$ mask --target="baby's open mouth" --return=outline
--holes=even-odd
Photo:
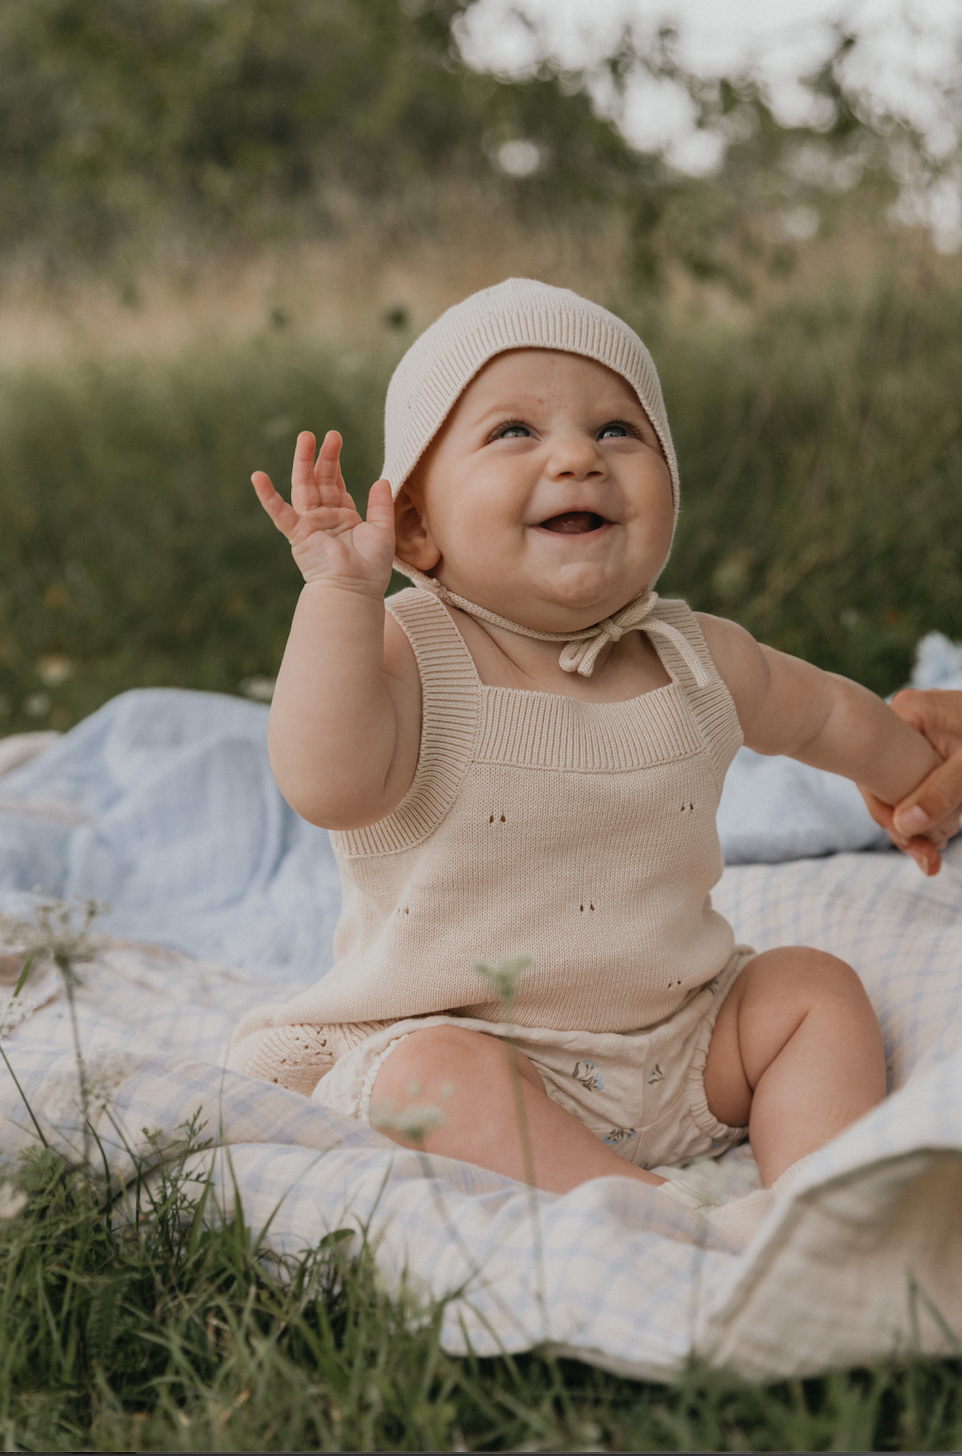
[[[608,523],[604,517],[590,511],[571,511],[559,514],[541,522],[541,528],[560,534],[582,535],[595,531]]]

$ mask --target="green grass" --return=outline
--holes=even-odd
[[[348,372],[319,348],[271,336],[234,353],[211,349],[168,364],[115,361],[8,377],[0,388],[0,690],[8,709],[7,727],[68,726],[116,693],[134,685],[169,684],[232,692],[245,677],[276,673],[300,581],[285,545],[257,504],[248,480],[253,467],[268,468],[281,487],[288,480],[293,440],[298,428],[338,426],[347,437],[346,467],[351,484],[377,477],[383,373]],[[61,685],[45,685],[44,659],[65,658],[73,672]],[[30,697],[49,697],[50,713],[30,713]]]
[[[867,278],[830,277],[757,309],[742,332],[691,325],[677,342],[667,337],[658,351],[682,463],[684,505],[676,548],[661,589],[685,594],[696,607],[738,619],[760,639],[887,693],[906,680],[915,641],[933,628],[962,638],[962,416],[956,384],[962,364],[962,299],[957,268],[938,275],[924,257],[916,265],[885,263]]]
[[[760,1387],[694,1364],[670,1387],[630,1381],[541,1353],[495,1359],[453,1358],[440,1349],[441,1306],[416,1313],[411,1300],[384,1294],[368,1249],[350,1261],[337,1234],[302,1259],[268,1260],[234,1211],[212,1228],[183,1174],[184,1160],[201,1142],[187,1130],[160,1177],[139,1176],[129,1191],[133,1220],[104,1199],[103,1186],[43,1148],[27,1158],[18,1175],[30,1198],[23,1213],[0,1224],[0,1431],[6,1450],[665,1450],[948,1450],[962,1445],[959,1362],[916,1361]]]
[[[241,345],[194,349],[171,361],[115,359],[27,370],[0,378],[0,710],[0,731],[72,724],[116,692],[135,685],[170,684],[235,693],[243,679],[276,672],[299,581],[285,544],[259,510],[248,482],[252,467],[265,467],[284,484],[296,429],[337,427],[345,434],[347,479],[360,498],[380,470],[383,390],[392,360],[381,354],[343,356],[292,329],[280,329]],[[887,692],[906,678],[915,640],[932,628],[962,638],[962,419],[957,394],[962,365],[962,290],[955,271],[920,266],[913,275],[882,267],[856,286],[842,278],[759,303],[747,322],[626,301],[660,362],[681,464],[684,505],[675,550],[660,589],[685,596],[697,607],[735,617],[762,639]]]

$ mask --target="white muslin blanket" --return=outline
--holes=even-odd
[[[863,977],[883,1024],[894,1096],[814,1157],[804,1178],[743,1253],[733,1252],[699,1214],[624,1179],[600,1180],[564,1196],[540,1194],[467,1165],[400,1150],[378,1134],[296,1095],[222,1069],[228,1032],[249,1005],[287,993],[325,970],[339,895],[327,836],[299,822],[279,799],[266,762],[263,709],[216,695],[147,691],[123,695],[25,765],[0,777],[0,909],[28,915],[32,889],[110,899],[109,932],[161,946],[109,946],[85,972],[78,1000],[81,1033],[98,1090],[99,1128],[121,1178],[131,1170],[124,1144],[145,1150],[145,1127],[172,1141],[198,1111],[214,1147],[195,1159],[232,1208],[236,1179],[248,1222],[279,1252],[308,1248],[334,1228],[366,1229],[388,1285],[406,1281],[425,1298],[446,1298],[443,1341],[451,1353],[517,1351],[542,1344],[636,1377],[670,1380],[692,1352],[756,1378],[806,1374],[909,1350],[957,1354],[962,1320],[962,840],[950,846],[942,875],[930,882],[896,853],[855,852],[791,859],[879,842],[856,801],[816,778],[802,794],[790,771],[767,781],[750,758],[723,812],[726,846],[744,861],[728,868],[714,900],[743,940],[760,948],[793,942],[820,946],[849,960]],[[26,1016],[3,1041],[25,1095],[51,1140],[77,1145],[76,1082],[66,1006],[49,978],[27,989]],[[0,1151],[12,1156],[36,1134],[13,1080],[0,1067]],[[962,666],[945,643],[942,682]],[[9,994],[0,990],[0,1026],[10,1027]],[[728,1157],[745,1170],[743,1149]]]

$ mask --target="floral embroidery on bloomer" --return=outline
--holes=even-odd
[[[613,1147],[634,1137],[637,1130],[633,1128],[612,1128],[602,1141],[606,1144]]]
[[[657,1083],[664,1079],[664,1073],[660,1067],[660,1065],[656,1063],[654,1068],[649,1075],[648,1080],[649,1085]]]
[[[596,1065],[593,1061],[584,1060],[576,1063],[571,1075],[577,1080],[589,1091],[603,1090],[604,1086],[603,1078],[597,1072]]]

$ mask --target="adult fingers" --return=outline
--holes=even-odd
[[[928,738],[943,758],[948,759],[962,746],[962,691],[934,689],[927,690],[905,689],[892,699],[892,707],[908,724]]]
[[[962,749],[958,749],[894,809],[895,830],[906,836],[917,835],[940,821],[958,812],[962,806]]]
[[[896,847],[912,857],[924,874],[931,876],[938,874],[941,868],[941,858],[938,847],[930,840],[926,838],[902,833],[894,823],[894,812],[891,806],[879,799],[868,790],[860,787],[860,791],[868,809],[876,823],[888,833]]]

